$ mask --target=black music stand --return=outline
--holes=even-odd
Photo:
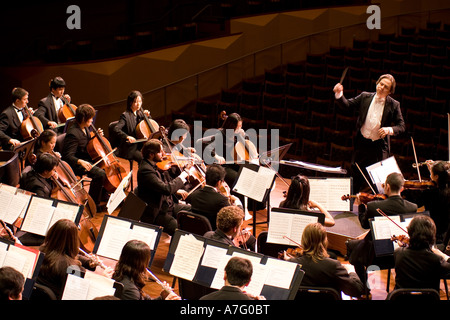
[[[34,148],[34,143],[35,145],[36,140],[34,137],[33,139],[23,142],[18,146],[14,147],[13,151],[17,153],[20,161],[21,172],[24,168],[24,164],[26,160],[27,159]]]

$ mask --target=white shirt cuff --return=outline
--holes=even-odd
[[[184,184],[187,180],[188,174],[186,171],[183,171],[179,176],[180,178],[183,182]]]

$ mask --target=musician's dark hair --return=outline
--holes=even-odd
[[[287,208],[295,209],[306,210],[310,195],[310,186],[309,181],[307,177],[302,175],[296,175],[291,179],[291,183],[289,187],[287,192],[286,199],[280,203],[280,207]]]
[[[304,250],[303,254],[310,257],[315,262],[323,259],[329,257],[327,251],[328,241],[327,236],[327,232],[325,228],[322,224],[318,223],[309,223],[304,229],[302,235],[301,243]]]
[[[439,189],[445,189],[449,188],[450,180],[450,164],[445,161],[438,161],[432,165],[431,170],[438,178],[437,184]]]
[[[18,87],[17,87],[12,90],[12,100],[13,104],[16,100],[21,100],[25,95],[30,94],[25,89]]]
[[[172,121],[173,122],[169,125],[167,137],[172,140],[177,140],[181,137],[180,136],[185,134],[185,133],[190,131],[190,128],[188,124],[182,119],[176,119]],[[175,131],[177,134],[177,136],[173,136]]]
[[[227,116],[227,117],[223,123],[221,129],[223,130],[230,129],[235,130],[237,127],[239,122],[243,120],[242,119],[241,116],[237,113],[231,113],[231,114]]]
[[[394,173],[389,174],[386,179],[386,184],[389,184],[392,192],[397,193],[400,191],[404,184],[404,180],[403,175],[397,172],[392,172]]]
[[[127,98],[127,110],[131,111],[131,106],[132,106],[134,102],[137,97],[141,97],[142,101],[143,100],[143,96],[140,91],[134,90],[130,92]]]
[[[160,152],[161,150],[162,143],[160,140],[154,139],[150,139],[144,144],[141,150],[142,155],[144,159],[148,159],[149,158],[151,154],[155,154]]]
[[[54,156],[46,152],[39,154],[35,163],[33,167],[36,172],[40,174],[44,173],[46,171],[52,171],[56,165],[57,165],[58,161]]]
[[[225,177],[226,173],[225,168],[224,168],[220,165],[216,164],[212,164],[207,167],[205,176],[206,182],[209,185],[215,187],[219,181],[223,181]]]
[[[394,94],[395,92],[396,85],[396,81],[394,77],[390,74],[384,74],[380,76],[376,83],[378,85],[379,82],[383,79],[388,79],[391,83],[390,94]]]
[[[80,124],[84,121],[86,121],[92,118],[94,118],[95,114],[95,110],[91,105],[87,104],[82,104],[76,109],[75,116],[75,120]]]
[[[0,301],[10,300],[10,298],[14,299],[18,299],[24,288],[25,279],[22,273],[13,268],[8,266],[3,266],[5,267],[0,268]]]
[[[115,267],[114,273],[112,278],[119,282],[127,275],[136,285],[142,294],[142,289],[145,285],[146,275],[146,269],[149,264],[151,256],[151,249],[148,244],[140,240],[129,240],[123,247],[118,261]]]
[[[36,139],[34,150],[37,151],[41,148],[43,143],[48,143],[53,137],[57,137],[57,133],[54,131],[50,129],[45,129]]]
[[[408,234],[410,239],[409,242],[409,247],[413,249],[429,249],[435,244],[436,240],[436,226],[432,218],[426,215],[418,214],[412,219],[407,228]]]
[[[251,261],[247,259],[240,257],[232,257],[228,262],[225,267],[225,269],[227,280],[231,285],[240,287],[246,285],[250,282],[253,272],[253,267]]]
[[[66,86],[66,84],[63,78],[58,76],[50,80],[49,84],[50,90],[55,89],[57,89],[63,87],[65,88]]]

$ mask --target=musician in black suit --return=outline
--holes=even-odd
[[[400,195],[403,189],[404,181],[403,175],[395,172],[388,175],[384,186],[384,190],[387,197],[385,200],[373,201],[366,204],[361,203],[358,207],[358,216],[362,227],[366,229],[370,229],[369,219],[373,219],[376,216],[380,216],[376,209],[380,209],[387,215],[397,215],[409,213],[415,213],[417,210],[417,205],[404,199]],[[351,252],[349,256],[349,262],[355,266],[355,271],[365,285],[367,279],[365,267],[378,263],[380,264],[389,263],[389,259],[393,257],[375,257],[372,235],[370,231],[363,240],[359,241],[355,247]]]
[[[41,197],[47,198],[51,198],[52,191],[54,187],[51,177],[57,173],[55,169],[58,163],[58,161],[55,157],[48,153],[42,153],[38,155],[38,156],[34,165],[32,169],[28,171],[23,173],[20,182],[20,188],[24,190],[32,192]]]
[[[45,130],[46,129],[55,129],[60,121],[58,117],[59,110],[63,107],[66,101],[70,103],[70,96],[64,94],[65,90],[66,84],[63,78],[59,77],[55,77],[53,80],[52,78],[49,85],[50,89],[50,93],[44,98],[40,100],[38,104],[38,108],[35,113],[35,115],[41,122]]]
[[[216,227],[217,212],[224,207],[232,205],[230,198],[234,204],[242,206],[239,199],[231,195],[230,194],[229,186],[225,183],[224,179],[226,173],[224,168],[217,164],[212,164],[207,167],[205,178],[206,185],[201,188],[199,188],[193,192],[186,198],[186,202],[191,204],[191,211],[204,215],[210,221],[213,231]],[[221,190],[228,191],[226,194]]]
[[[173,235],[177,226],[177,222],[176,218],[179,211],[184,210],[190,210],[190,205],[180,204],[176,195],[179,190],[183,188],[189,174],[183,169],[179,176],[173,179],[166,171],[161,172],[157,166],[158,162],[161,162],[164,154],[161,141],[154,139],[150,139],[144,145],[142,149],[143,160],[140,163],[137,175],[138,188],[135,191],[138,197],[147,203],[146,209],[141,217],[141,221],[158,225],[163,227],[166,233]]]
[[[135,143],[137,139],[136,127],[144,118],[143,111],[147,117],[150,117],[150,112],[147,110],[142,110],[142,105],[143,99],[142,94],[138,91],[134,90],[127,97],[127,109],[122,113],[118,122],[114,129],[114,131],[119,141],[118,156],[127,159],[131,159],[135,161],[139,164],[142,159],[142,155],[141,151],[143,143]],[[158,130],[160,128],[154,128]]]
[[[242,227],[245,215],[242,209],[236,206],[226,206],[218,211],[216,223],[217,227],[214,231],[209,231],[204,234],[205,238],[222,242],[229,245],[244,248],[246,248],[251,251],[255,251],[256,245],[256,238],[248,232],[242,232]]]
[[[17,87],[12,90],[12,104],[5,109],[0,115],[0,141],[1,145],[4,150],[11,150],[25,140],[21,132],[21,125],[23,120],[27,118],[26,109],[28,102],[29,93],[25,89]]]
[[[91,137],[89,127],[92,125],[95,114],[95,110],[91,105],[83,104],[76,109],[75,122],[68,130],[63,143],[62,156],[62,160],[66,161],[71,167],[76,175],[82,177],[80,176],[86,175],[92,179],[90,183],[89,191],[88,193],[97,205],[97,211],[101,211],[104,209],[100,205],[102,198],[103,185],[106,178],[106,174],[104,170],[91,164],[92,159],[88,152],[87,147]],[[102,130],[98,128],[99,134],[103,134]]]
[[[250,260],[240,257],[232,257],[228,262],[224,270],[224,279],[225,285],[219,290],[208,294],[200,298],[200,300],[265,300],[264,296],[253,296],[245,292],[245,287],[249,285],[253,272],[253,267]]]
[[[400,107],[400,103],[388,95],[395,93],[396,82],[393,76],[389,74],[383,74],[378,80],[376,84],[376,92],[363,92],[356,97],[347,100],[343,94],[344,86],[339,83],[335,85],[334,89],[337,105],[345,109],[353,109],[358,112],[358,116],[356,124],[356,136],[354,142],[354,152],[351,163],[355,166],[356,162],[366,175],[365,167],[383,160],[389,157],[390,151],[389,137],[393,135],[397,135],[405,132],[405,124]],[[361,173],[353,166],[353,181],[355,193],[361,190],[364,181]]]

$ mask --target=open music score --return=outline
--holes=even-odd
[[[287,237],[300,244],[303,231],[306,226],[311,223],[315,223],[319,222],[323,224],[325,215],[322,213],[315,213],[304,211],[281,208],[272,208],[270,214],[270,221],[268,229],[268,233],[267,242],[285,245],[296,245],[286,238]]]
[[[318,202],[322,205],[329,211],[352,211],[350,202],[342,201],[342,195],[352,193],[352,178],[312,178],[308,178],[310,186],[310,199],[314,200]]]
[[[117,283],[113,280],[102,275],[100,275],[90,271],[87,271],[83,274],[78,275],[74,274],[68,274],[66,282],[61,300],[92,300],[97,297],[117,295],[116,290]]]
[[[268,300],[273,299],[285,300],[294,298],[304,274],[297,263],[277,259],[212,240],[203,237],[179,230],[177,230],[172,240],[163,270],[174,276],[214,289],[220,289],[224,284],[224,269],[228,261],[233,257],[237,256],[245,258],[252,262],[253,270],[252,280],[245,291],[255,296],[262,295]]]

